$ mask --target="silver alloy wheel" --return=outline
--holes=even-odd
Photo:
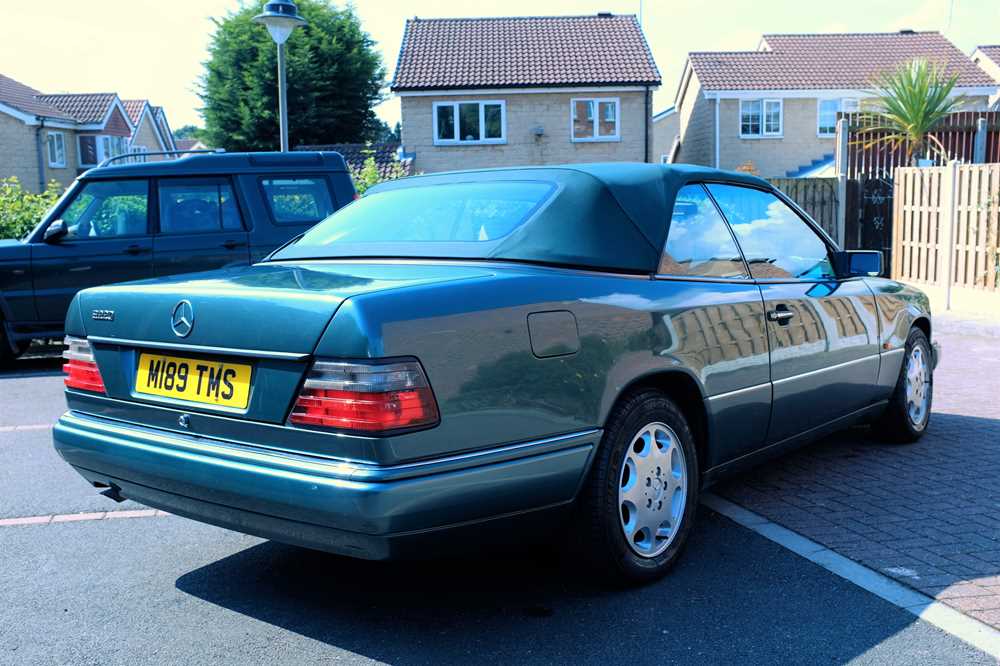
[[[921,345],[914,345],[907,357],[906,364],[905,386],[906,404],[907,412],[911,425],[919,430],[923,428],[929,406],[929,390],[930,382],[926,353]]]
[[[677,435],[669,426],[659,422],[647,424],[639,431],[625,451],[618,491],[621,525],[627,542],[634,552],[642,557],[651,558],[661,554],[672,542],[678,533],[683,519],[687,495],[688,476],[684,453]]]

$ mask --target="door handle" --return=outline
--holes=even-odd
[[[780,325],[788,325],[791,319],[795,317],[795,313],[789,310],[784,304],[776,306],[775,310],[767,311],[766,316],[769,321],[776,322]]]
[[[126,247],[123,252],[130,255],[137,255],[143,252],[144,248],[140,245],[136,244],[133,244]]]
[[[231,250],[244,245],[238,241],[234,240],[225,240],[221,245],[223,248]]]

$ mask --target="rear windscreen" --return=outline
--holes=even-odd
[[[494,181],[486,183],[457,183],[401,188],[372,193],[338,211],[305,233],[300,240],[275,254],[272,259],[310,257],[383,254],[389,248],[395,256],[485,256],[486,249],[518,228],[549,198],[555,188],[550,182]]]

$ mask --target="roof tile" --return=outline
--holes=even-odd
[[[631,15],[598,15],[594,16],[422,19],[408,19],[392,86],[393,91],[444,89],[501,88],[506,87],[615,84],[619,85],[660,84],[660,75],[636,18]]]
[[[690,62],[703,88],[709,90],[865,89],[871,87],[873,79],[880,74],[914,58],[924,58],[943,67],[950,74],[958,74],[958,87],[992,86],[997,84],[946,38],[938,32],[907,32],[889,33],[789,34],[764,34],[761,51],[695,52],[689,54]]]
[[[144,106],[149,102],[143,99],[129,99],[121,101],[131,122],[134,126],[138,123],[142,114]]]
[[[25,113],[54,119],[72,121],[73,119],[70,115],[56,107],[40,99],[42,95],[39,91],[0,74],[0,103],[7,105]]]
[[[116,93],[84,93],[80,94],[55,94],[38,96],[40,100],[63,111],[78,122],[86,124],[102,122],[107,115],[109,108],[117,97]]]

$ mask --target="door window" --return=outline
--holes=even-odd
[[[111,238],[145,235],[147,231],[148,205],[148,182],[144,180],[129,180],[125,181],[96,181],[87,183],[63,212],[62,219],[67,229],[67,240],[77,240]]]
[[[333,200],[326,179],[321,177],[307,178],[290,178],[275,177],[261,179],[266,200],[271,211],[273,221],[277,224],[299,225],[314,224],[326,218],[334,212]]]
[[[750,268],[752,278],[780,278],[830,279],[835,277],[826,243],[795,211],[774,195],[765,191],[732,185],[710,184],[708,188],[728,220]]]
[[[161,180],[159,186],[160,214],[159,226],[161,234],[176,234],[201,233],[244,229],[231,186],[223,180],[185,179],[183,180]]]
[[[666,244],[658,272],[665,275],[747,278],[746,268],[735,242],[724,220],[702,185],[689,185],[679,189],[675,202]]]

